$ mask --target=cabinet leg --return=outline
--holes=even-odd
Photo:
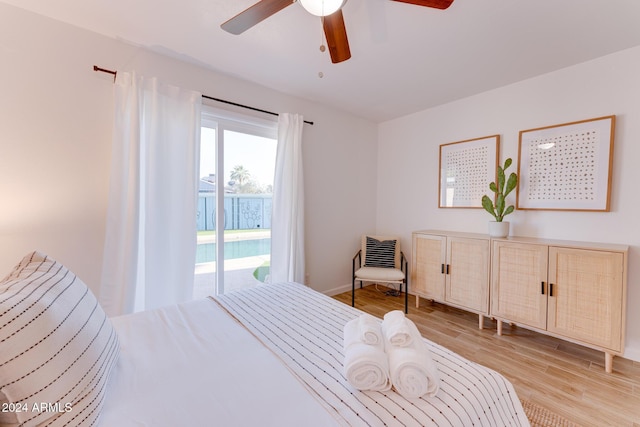
[[[479,316],[479,329],[481,330],[483,329],[484,317],[482,314],[477,315]]]
[[[605,371],[608,373],[612,373],[613,369],[613,359],[614,355],[611,353],[607,353],[606,351],[605,356]]]
[[[416,293],[415,298],[415,304],[416,308],[419,308],[419,302],[420,298]]]
[[[496,319],[497,323],[497,332],[498,336],[501,336],[502,334],[502,321],[498,319]]]

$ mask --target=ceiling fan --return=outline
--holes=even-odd
[[[337,63],[348,60],[351,56],[342,10],[346,0],[298,0],[308,12],[322,17],[323,27],[332,62]],[[297,0],[260,0],[260,1],[222,24],[221,28],[229,33],[238,35],[295,2]],[[455,0],[392,0],[420,6],[441,9],[447,9]]]

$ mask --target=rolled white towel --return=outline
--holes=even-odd
[[[381,328],[381,324],[379,320],[375,317],[366,313],[361,315],[358,319],[358,332],[363,342],[370,345],[377,345],[383,343],[383,338]]]
[[[382,340],[376,344],[365,344],[359,331],[359,319],[354,319],[345,325],[344,330],[344,374],[350,384],[359,390],[387,391],[391,389],[391,382],[389,376],[389,369],[388,358],[384,350],[384,344]]]
[[[362,342],[359,331],[359,322],[358,318],[355,318],[345,324],[343,331],[344,333],[344,342],[343,340],[344,349],[347,350],[349,346],[353,344]]]
[[[406,398],[410,399],[425,396],[432,397],[436,395],[439,389],[440,380],[437,368],[432,359],[430,353],[417,328],[413,322],[406,318],[409,323],[412,337],[412,345],[403,347],[390,345],[386,347],[389,362],[390,378],[393,386],[397,392]]]
[[[400,310],[395,310],[389,312],[384,315],[384,319],[382,325],[383,334],[390,344],[396,346],[408,346],[412,344],[413,339],[409,325],[410,320],[406,318],[404,313]]]
[[[362,343],[354,343],[345,351],[344,370],[345,377],[352,386],[359,390],[386,391],[390,390],[392,385],[389,376],[389,367],[387,355],[381,347]]]

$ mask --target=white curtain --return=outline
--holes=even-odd
[[[272,207],[272,224],[270,282],[293,281],[303,284],[305,279],[304,256],[304,202],[303,181],[302,142],[303,116],[295,114],[280,114],[278,124],[278,134]]]
[[[118,72],[115,84],[115,118],[114,122],[111,175],[102,279],[99,297],[106,312],[111,316],[158,307],[190,299],[192,295],[196,245],[196,226],[201,108],[201,94],[161,83],[156,78],[145,78],[134,73]]]

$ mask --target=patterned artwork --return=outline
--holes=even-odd
[[[440,146],[440,207],[471,207],[476,208],[481,207],[481,200],[483,195],[489,192],[489,183],[495,180],[496,158],[499,142],[499,135],[447,144]]]
[[[603,210],[602,202],[606,202],[603,208],[608,209],[609,158],[612,141],[612,117],[599,119],[521,132],[520,149],[521,167],[520,182],[522,186],[518,199],[518,209],[560,209]]]
[[[598,153],[599,130],[591,129],[580,132],[571,133],[550,137],[533,138],[528,148],[528,154],[530,158],[529,171],[529,200],[595,200],[597,193],[596,177],[597,173],[597,166],[596,157]]]

